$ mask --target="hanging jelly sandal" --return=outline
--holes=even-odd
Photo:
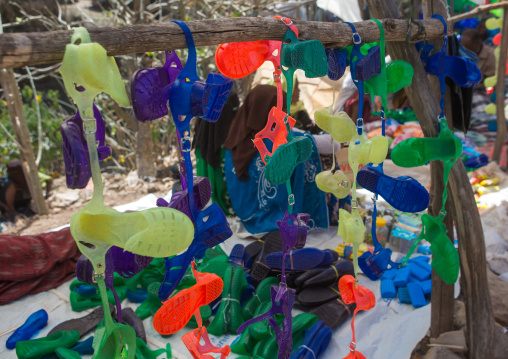
[[[97,327],[98,323],[103,319],[104,315],[103,308],[99,307],[93,311],[89,314],[83,317],[69,320],[59,324],[49,331],[48,336],[49,336],[59,331],[78,331],[81,337]],[[113,313],[114,311],[114,306],[109,304],[110,312]]]
[[[136,359],[158,359],[161,355],[166,354],[166,358],[172,358],[171,351],[171,347],[168,342],[165,349],[160,349],[152,350],[148,348],[147,344],[143,341],[137,337],[136,342]]]
[[[462,151],[462,143],[459,138],[454,136],[448,128],[448,131],[443,131],[444,126],[441,126],[441,130],[439,136],[435,138],[413,138],[407,139],[401,142],[394,147],[391,153],[392,161],[398,166],[408,168],[422,166],[431,161],[435,160],[448,161],[460,158]]]
[[[376,167],[370,164],[365,166],[358,172],[357,179],[358,184],[364,188],[382,197],[392,206],[396,209],[403,212],[419,212],[424,210],[428,207],[430,200],[430,196],[427,190],[416,180],[410,177],[405,176],[394,178],[383,173],[381,167]]]
[[[211,185],[209,179],[206,177],[194,176],[193,185],[194,206],[199,212],[208,204],[211,198]],[[167,207],[175,209],[185,214],[193,220],[188,202],[188,194],[187,190],[174,192],[169,203],[161,197],[157,201],[157,207]]]
[[[208,335],[206,327],[199,327],[181,337],[182,341],[194,359],[209,359],[215,357],[207,353],[220,354],[220,359],[224,359],[230,354],[231,350],[229,346],[227,345],[223,347],[217,347],[213,345]]]
[[[223,289],[223,283],[221,278],[213,274],[207,273],[201,273],[194,271],[196,278],[197,284],[189,289],[185,289],[178,293],[173,297],[167,300],[157,312],[154,317],[153,321],[154,329],[160,334],[167,335],[172,334],[183,328],[200,306],[209,304],[219,296]]]
[[[161,207],[148,209],[137,212],[121,213],[111,208],[103,206],[94,206],[94,208],[86,207],[71,217],[71,229],[74,238],[80,242],[91,243],[101,242],[105,244],[114,245],[136,254],[153,257],[167,257],[182,252],[190,245],[194,232],[194,227],[189,217],[177,210]]]
[[[315,248],[307,247],[309,248],[305,248],[294,250],[290,250],[285,258],[285,269],[292,271],[300,271],[312,269],[319,266],[329,265],[338,258],[337,252],[330,250],[322,250]],[[282,268],[282,261],[283,253],[280,252],[268,254],[265,260],[266,264],[272,269],[279,270]]]
[[[70,348],[79,340],[80,334],[76,331],[60,331],[48,336],[31,340],[16,342],[16,354],[19,359],[32,359],[39,358],[45,354],[53,353],[58,347]]]
[[[370,163],[379,164],[385,160],[388,152],[388,139],[384,136],[377,136],[367,140],[363,135],[355,134],[350,142],[348,152],[348,160],[353,167],[353,163],[365,165]]]
[[[350,213],[343,209],[339,209],[339,218],[338,235],[341,236],[344,243],[351,243],[353,247],[353,261],[355,276],[358,272],[358,250],[360,246],[364,240],[364,234],[366,230],[358,210],[354,210]]]
[[[277,277],[268,277],[261,281],[257,287],[254,295],[245,305],[242,309],[242,316],[245,320],[249,320],[255,316],[255,313],[259,306],[270,301],[270,289],[272,285],[278,286],[280,282]]]
[[[334,140],[340,143],[349,142],[353,136],[356,132],[356,125],[346,112],[342,111],[336,114],[332,113],[333,109],[330,107],[325,108],[315,112],[315,121],[317,126],[321,129],[327,132],[331,135]]]
[[[109,251],[111,252],[114,271],[124,278],[130,278],[142,271],[145,268],[152,262],[153,258],[151,257],[142,256],[126,251],[119,247],[113,246]]]
[[[160,67],[144,68],[137,71],[132,75],[131,84],[131,92],[130,90],[133,111],[138,121],[143,122],[151,121],[168,115],[168,101],[170,89],[183,67],[177,55],[173,50],[170,55],[166,50],[165,58],[166,56],[165,64]]]
[[[31,314],[22,325],[15,330],[9,337],[6,342],[6,347],[9,349],[15,349],[17,342],[22,341],[30,340],[38,331],[46,326],[48,321],[48,316],[47,312],[43,308]]]
[[[323,267],[323,270],[318,273],[317,274],[304,279],[303,283],[301,285],[302,288],[319,287],[323,287],[331,285],[339,280],[342,276],[347,275],[354,275],[354,268],[353,263],[349,260],[340,260],[326,267]]]
[[[324,192],[331,193],[340,200],[348,196],[351,190],[351,183],[349,179],[345,173],[339,169],[334,172],[329,170],[327,171],[323,171],[317,174],[315,178],[316,185],[320,190]]]
[[[264,279],[270,275],[271,269],[266,265],[265,260],[266,256],[271,253],[277,252],[282,250],[282,242],[280,234],[281,232],[278,231],[269,233],[265,238],[265,241],[262,249],[257,259],[254,263],[250,271],[250,274],[253,278],[253,283],[255,284],[260,282]]]
[[[340,292],[336,289],[336,285],[332,285],[328,287],[318,287],[306,288],[301,291],[297,296],[298,302],[306,306],[310,306],[315,307],[331,301],[336,299],[340,297]]]
[[[339,80],[344,74],[347,67],[347,58],[349,55],[346,49],[326,49],[328,68],[328,78],[333,81]]]
[[[333,329],[337,328],[347,321],[352,314],[356,307],[356,304],[350,304],[348,305],[343,302],[341,298],[337,298],[331,301],[314,308],[310,312],[310,313],[318,316],[320,320],[324,322],[328,326]]]
[[[273,185],[279,185],[287,182],[291,177],[297,165],[303,163],[309,159],[312,154],[312,140],[308,137],[302,136],[292,138],[289,142],[278,147],[270,158],[264,170],[264,175],[267,181]]]

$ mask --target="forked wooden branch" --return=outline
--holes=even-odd
[[[476,7],[472,10],[468,12],[451,17],[447,20],[450,22],[456,22],[477,16],[482,13],[501,8],[508,7],[508,2],[500,1],[501,2],[493,3],[494,4],[481,5]]]

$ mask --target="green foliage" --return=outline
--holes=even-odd
[[[42,155],[39,170],[48,174],[54,171],[63,171],[63,158],[61,146],[62,141],[60,131],[60,124],[63,118],[62,114],[64,113],[58,101],[59,92],[55,90],[50,90],[47,92],[38,92],[38,98],[41,116],[42,136]],[[24,110],[30,134],[30,139],[33,146],[35,155],[37,155],[38,149],[38,122],[36,106],[33,94],[31,87],[26,86],[21,90]],[[0,173],[5,175],[5,164],[14,159],[20,158],[18,145],[1,129],[2,134],[0,137],[0,161],[2,164],[0,167]],[[14,132],[6,101],[0,101],[0,121],[10,134],[14,137]]]

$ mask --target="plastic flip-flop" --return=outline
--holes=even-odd
[[[346,112],[342,111],[334,115],[330,106],[322,109],[315,112],[315,121],[317,126],[331,135],[333,139],[340,143],[349,142],[353,136],[356,132],[356,127],[353,121]]]
[[[353,304],[348,305],[343,302],[341,298],[336,299],[321,305],[311,310],[310,313],[318,316],[319,320],[323,321],[327,326],[333,329],[337,328],[341,325],[352,315],[355,308],[356,308],[356,304],[352,303]]]
[[[161,67],[146,68],[136,71],[133,75],[131,81],[131,96],[133,111],[138,121],[143,122],[151,121],[165,116],[169,113],[168,106],[169,93],[172,85],[178,76],[183,67],[176,53],[172,50],[171,54],[166,51],[165,56],[166,57],[165,64]]]
[[[239,42],[221,44],[217,49],[215,56],[216,64],[219,71],[225,76],[236,79],[244,77],[254,72],[266,61],[271,61],[280,65],[280,52],[282,41],[272,41],[261,41]]]
[[[297,298],[299,303],[303,305],[312,307],[316,307],[336,299],[340,297],[340,293],[336,288],[336,284],[327,287],[313,287],[304,289],[298,294]]]
[[[347,59],[349,55],[346,49],[326,49],[327,58],[328,66],[328,77],[333,81],[339,80],[343,76],[347,66]]]
[[[271,270],[266,264],[265,261],[266,256],[271,253],[277,252],[282,250],[282,241],[281,236],[279,231],[269,233],[265,238],[262,250],[261,251],[253,265],[250,271],[250,273],[254,280],[254,283],[259,283],[269,275]]]
[[[71,348],[79,339],[80,335],[77,331],[70,331],[68,332],[60,331],[48,336],[41,338],[23,341],[18,341],[16,344],[16,354],[19,359],[35,359],[47,354],[52,353],[59,347]]]
[[[98,307],[91,313],[83,317],[66,321],[54,327],[48,334],[48,336],[53,334],[59,331],[78,331],[81,337],[97,327],[99,323],[104,317],[103,307]],[[114,312],[114,308],[111,304],[109,307],[111,312]]]
[[[114,57],[108,56],[106,51],[99,43],[92,43],[87,30],[83,27],[73,28],[74,32],[71,38],[71,43],[67,45],[61,67],[61,72],[66,91],[70,95],[77,106],[83,119],[93,117],[92,104],[96,95],[102,92],[109,94],[120,106],[129,106],[129,100],[118,68],[115,61]]]
[[[31,314],[23,324],[12,333],[9,337],[6,342],[6,347],[11,350],[16,348],[16,342],[30,340],[38,331],[46,326],[48,321],[48,316],[47,312],[43,308]]]
[[[83,121],[78,110],[75,116],[65,118],[61,123],[60,129],[62,137],[62,151],[64,159],[66,174],[66,183],[68,188],[75,189],[81,189],[86,187],[91,177],[91,169],[89,163],[88,147],[84,136],[83,127]],[[98,142],[97,151],[100,162],[111,156],[111,148],[105,145],[105,126],[100,112],[94,104],[93,107],[93,117],[96,119],[97,127],[95,138]]]
[[[383,173],[381,167],[368,164],[361,169],[357,175],[357,181],[359,185],[368,190],[383,197],[394,208],[403,212],[419,212],[424,210],[428,207],[430,200],[430,196],[427,190],[416,180],[410,177],[405,176],[394,178]]]
[[[207,305],[217,298],[221,294],[223,287],[223,280],[214,274],[206,273],[200,273],[193,269],[197,283],[192,287],[181,291],[171,298],[167,300],[157,312],[154,317],[153,321],[154,329],[159,333],[165,335],[172,334],[183,328],[197,310],[203,305]]]
[[[330,250],[322,250],[315,248],[308,247],[289,251],[284,261],[286,270],[299,271],[308,270],[316,267],[329,265],[336,260],[337,260],[338,256],[337,252]],[[268,266],[273,269],[280,270],[282,267],[283,252],[277,252],[267,255],[265,261]]]
[[[349,260],[342,260],[342,259],[328,266],[322,268],[319,272],[314,275],[307,277],[302,277],[301,288],[319,287],[324,287],[330,285],[339,280],[342,276],[347,275],[354,275],[354,268],[353,263]]]
[[[325,192],[331,193],[340,200],[348,196],[351,190],[351,183],[348,178],[344,172],[340,170],[336,170],[335,172],[330,170],[326,171],[323,171],[317,174],[315,180],[317,187],[321,190]]]

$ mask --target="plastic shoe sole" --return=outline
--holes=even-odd
[[[153,321],[154,328],[159,334],[166,335],[175,333],[184,327],[198,308],[203,305],[207,305],[217,298],[222,293],[223,287],[223,280],[217,276],[212,274],[208,274],[201,279],[196,285],[188,289],[183,290],[165,302],[155,315]]]
[[[266,264],[265,261],[266,256],[271,253],[282,251],[282,241],[280,236],[280,232],[272,232],[265,237],[265,241],[262,249],[256,261],[254,262],[250,272],[251,275],[255,281],[260,282],[268,276],[271,270]]]
[[[410,177],[403,178],[399,177],[390,177],[368,165],[358,171],[357,180],[358,184],[364,188],[383,197],[386,201],[396,209],[405,212],[419,212],[424,210],[428,207],[430,200],[430,196],[427,190],[417,181]]]
[[[208,204],[211,198],[211,185],[210,181],[207,177],[195,176],[193,179],[193,191],[195,208],[200,211]],[[157,201],[157,206],[162,207],[167,207],[179,210],[179,211],[185,213],[189,217],[191,217],[190,209],[189,208],[187,190],[183,191],[178,191],[173,194],[169,203],[160,197]]]
[[[297,165],[306,161],[312,155],[312,139],[301,136],[288,143],[279,146],[270,159],[265,167],[264,174],[267,181],[273,185],[279,185],[284,183],[289,180]]]
[[[333,139],[340,143],[349,142],[353,136],[356,132],[356,126],[350,117],[346,113],[342,111],[335,115],[332,114],[329,108],[325,108],[315,112],[315,121],[317,126],[331,135]]]
[[[131,96],[134,113],[138,121],[143,122],[148,122],[166,116],[169,112],[168,106],[169,92],[169,88],[163,91],[165,87],[169,87],[170,81],[168,71],[163,67],[141,69],[134,73],[131,82]]]
[[[323,44],[317,40],[307,40],[309,41],[300,42],[290,45],[283,45],[281,51],[281,64],[286,67],[300,69],[305,71],[305,77],[312,78],[326,76],[328,72],[328,65],[327,56]]]
[[[97,308],[89,314],[83,317],[66,321],[54,327],[48,334],[48,336],[53,334],[59,331],[70,331],[74,330],[79,332],[80,336],[81,337],[92,330],[96,328],[99,322],[104,318],[104,314],[102,306]],[[110,313],[114,312],[114,306],[110,304]]]
[[[71,221],[71,230],[74,238],[80,241],[86,241],[90,237],[90,243],[101,242],[117,246],[136,254],[152,257],[167,257],[182,252],[190,245],[194,232],[194,227],[191,220],[184,214],[174,209],[159,207],[131,213],[121,213],[106,207],[101,213],[79,212],[73,215]],[[75,230],[80,231],[78,235]]]
[[[347,50],[341,49],[326,49],[327,58],[328,66],[328,77],[333,81],[339,80],[344,74],[346,68],[347,59],[346,61],[348,55]]]
[[[229,96],[233,84],[233,80],[220,74],[210,73],[207,78],[204,89],[204,93],[202,98],[203,104],[203,114],[202,118],[209,122],[217,122],[221,114],[223,108]],[[192,93],[191,95],[191,102],[192,100]]]
[[[269,49],[267,41],[253,41],[251,42],[242,42],[221,44],[217,49],[215,57],[217,67],[221,73],[229,77],[237,79],[244,77],[257,70],[265,61],[265,56]]]
[[[232,249],[229,258],[229,263],[233,265],[234,266],[242,266],[242,262],[244,257],[245,251],[245,247],[241,244],[236,244]]]

